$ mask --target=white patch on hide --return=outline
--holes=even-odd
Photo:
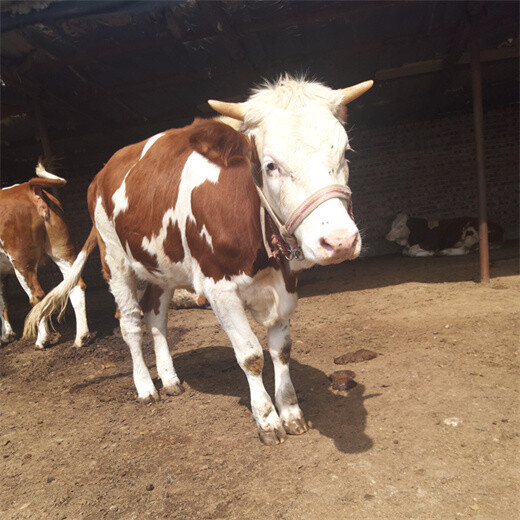
[[[212,238],[207,229],[205,226],[206,225],[203,225],[200,234],[200,236],[204,238],[210,247],[210,248],[212,252],[214,251],[213,247]]]
[[[156,141],[165,134],[164,133],[160,133],[155,135],[148,139],[143,149],[139,160],[140,160],[144,157],[147,152]]]
[[[112,218],[116,218],[119,213],[124,212],[128,209],[129,202],[126,193],[126,180],[129,174],[132,170],[135,164],[129,170],[126,174],[123,180],[121,186],[113,193],[112,200],[114,207]]]

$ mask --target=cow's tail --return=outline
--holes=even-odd
[[[35,169],[35,174],[36,172],[37,177],[45,179],[61,181],[61,185],[67,182],[65,179],[55,175],[55,174],[48,172],[40,161],[39,161]]]
[[[33,178],[29,181],[29,185],[33,188],[56,188],[64,185],[68,182],[63,178],[59,177],[47,171],[44,167],[41,162],[38,162],[35,171],[37,177]]]
[[[78,284],[82,272],[89,255],[97,245],[97,229],[93,226],[87,239],[84,245],[73,264],[69,272],[62,282],[51,291],[36,305],[33,308],[26,318],[24,326],[24,338],[36,336],[39,323],[43,320],[47,320],[58,311],[58,320],[61,319],[65,309],[70,291]]]

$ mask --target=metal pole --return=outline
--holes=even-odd
[[[471,68],[473,99],[473,111],[475,135],[476,147],[476,155],[478,187],[479,241],[480,267],[480,282],[489,282],[490,277],[489,270],[489,255],[486,188],[484,150],[483,119],[482,92],[480,58],[479,44],[475,25],[473,25],[471,39]]]

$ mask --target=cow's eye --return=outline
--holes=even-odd
[[[352,147],[351,149],[350,145],[346,145],[348,146],[345,148],[344,155],[344,159],[347,160],[348,160],[349,152],[352,151]]]
[[[275,173],[279,170],[279,165],[271,161],[268,162],[264,164],[266,165],[264,167],[267,174],[271,174],[271,175]]]

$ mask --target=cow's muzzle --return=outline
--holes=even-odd
[[[361,240],[359,232],[357,231],[353,233],[349,230],[344,230],[340,229],[331,232],[327,235],[319,239],[319,251],[323,264],[332,264],[354,259],[359,257]]]

